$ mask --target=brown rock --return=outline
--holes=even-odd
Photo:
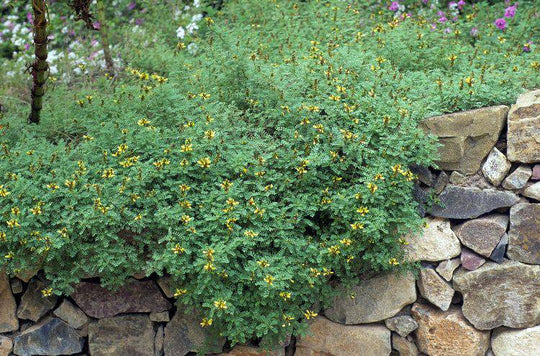
[[[236,345],[230,352],[221,354],[219,355],[226,356],[285,356],[285,349],[274,350],[268,351],[261,348],[254,347],[241,345]]]
[[[416,299],[416,295],[415,280],[413,275],[409,273],[405,276],[397,274],[386,274],[367,280],[360,285],[353,288],[352,293],[355,297],[351,299],[351,292],[347,293],[344,291],[334,298],[332,307],[325,310],[325,316],[332,321],[344,324],[360,324],[381,321],[395,315],[405,306],[413,303]]]
[[[19,294],[23,292],[23,286],[21,280],[18,279],[18,278],[14,278],[10,280],[11,289],[13,294]]]
[[[534,326],[540,324],[540,266],[528,265],[513,261],[507,260],[500,264],[489,262],[475,271],[467,271],[461,268],[454,274],[453,284],[454,289],[462,293],[464,301],[462,309],[465,316],[477,329],[486,330],[502,326],[517,328],[522,328]]]
[[[169,322],[170,320],[169,312],[167,311],[163,311],[165,312],[151,312],[149,316],[151,321],[156,322]]]
[[[466,269],[472,271],[477,269],[481,266],[486,262],[486,259],[475,253],[473,251],[466,248],[462,248],[461,261],[461,265]]]
[[[60,305],[53,313],[58,317],[63,320],[67,323],[72,327],[76,329],[79,329],[89,321],[88,317],[78,308],[66,299],[65,298]]]
[[[522,193],[525,197],[538,201],[540,201],[540,182],[538,182],[528,186],[524,189]]]
[[[509,242],[507,252],[508,258],[518,261],[533,264],[540,264],[540,204],[530,204],[524,203],[513,206],[510,211],[510,219]]]
[[[461,251],[461,246],[457,238],[451,229],[449,220],[438,218],[427,218],[427,226],[418,234],[414,236],[410,235],[404,237],[408,244],[404,248],[408,261],[439,261],[449,259],[459,255]]]
[[[0,270],[0,333],[15,331],[19,328],[19,324],[18,320],[16,316],[16,310],[17,306],[11,290],[8,276],[6,275],[4,271]]]
[[[0,335],[0,356],[6,356],[10,355],[11,352],[13,347],[13,343],[11,339],[9,337],[3,336]]]
[[[163,325],[159,325],[157,329],[154,344],[155,356],[163,356],[164,354],[163,346],[164,342],[164,329]]]
[[[517,100],[516,104],[512,106],[508,115],[507,152],[509,160],[525,163],[531,163],[540,162],[540,90],[536,90],[521,95]]]
[[[417,303],[414,303],[412,310],[413,316],[417,321],[420,327],[416,330],[417,344],[420,351],[432,356],[484,356],[489,347],[489,332],[476,330],[463,316],[459,307],[452,306],[448,311],[444,312],[430,306]]]
[[[171,277],[166,276],[168,277],[163,276],[163,277],[158,278],[157,283],[167,298],[173,298],[174,296],[174,291],[171,285],[172,281]]]
[[[82,282],[76,287],[72,297],[80,308],[88,315],[94,318],[107,318],[122,313],[138,313],[159,312],[167,310],[171,308],[171,304],[165,299],[156,285],[153,281],[146,281],[130,280],[127,284],[114,291],[108,290],[95,283]]]
[[[532,174],[531,179],[535,181],[540,180],[540,164],[537,164],[533,166]]]
[[[467,221],[453,229],[462,243],[476,252],[488,258],[506,231],[508,224],[508,215],[495,214],[488,216]]]
[[[440,160],[436,162],[442,170],[447,170],[458,171],[465,174],[472,174],[478,171],[483,160],[494,146],[497,141],[502,130],[508,109],[506,106],[495,106],[429,118],[423,121],[420,125],[426,132],[438,136],[439,141],[442,145],[439,149]]]
[[[418,286],[420,294],[431,303],[444,311],[448,310],[453,298],[454,291],[447,282],[442,279],[433,269],[424,269],[420,271],[420,277],[418,281]]]
[[[218,353],[222,352],[223,347],[225,343],[225,339],[217,335],[215,331],[212,327],[204,328],[200,326],[201,317],[195,313],[188,313],[179,309],[165,328],[164,345],[164,351],[166,356],[183,356],[189,352],[195,352]]]
[[[453,259],[440,262],[436,269],[437,272],[447,281],[451,281],[453,276],[454,271],[460,266],[461,262],[460,258],[455,258]]]
[[[154,349],[155,335],[152,324],[148,317],[143,315],[126,315],[109,318],[105,318],[89,324],[89,351],[92,356],[154,356]]]
[[[295,356],[349,356],[353,355],[372,356],[382,356],[389,355],[391,351],[391,332],[383,326],[376,325],[346,326],[332,322],[322,317],[318,317],[310,323],[309,331],[307,335],[298,339],[296,346],[296,351]]]
[[[419,352],[417,347],[414,342],[410,341],[405,338],[395,334],[392,334],[392,345],[394,350],[398,351],[399,355],[400,356],[418,356]]]
[[[24,295],[22,296],[21,301],[17,310],[17,318],[31,320],[36,322],[55,306],[58,298],[55,294],[48,297],[43,297],[42,291],[47,288],[44,282],[36,277],[31,280]]]

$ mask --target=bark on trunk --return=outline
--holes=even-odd
[[[108,36],[108,24],[106,19],[106,15],[104,5],[104,0],[97,0],[97,8],[98,20],[100,24],[100,32],[101,42],[104,54],[104,57],[106,65],[107,71],[110,75],[114,75],[114,66],[110,49],[109,41]]]
[[[47,48],[47,27],[46,4],[45,0],[32,0],[32,5],[34,16],[34,22],[33,33],[34,37],[35,59],[31,67],[31,71],[33,79],[33,86],[31,92],[31,111],[27,122],[38,124],[40,120],[40,115],[42,107],[43,97],[45,93],[45,83],[46,83],[48,67],[47,60],[48,53]]]

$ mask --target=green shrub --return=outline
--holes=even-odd
[[[68,293],[81,278],[98,275],[104,285],[114,287],[136,272],[172,274],[179,302],[199,309],[203,324],[219,331],[234,343],[262,337],[281,339],[288,334],[297,334],[329,298],[336,282],[351,286],[370,274],[408,266],[402,260],[402,234],[418,229],[422,222],[411,194],[415,176],[407,169],[411,164],[432,165],[434,143],[417,128],[417,122],[426,116],[479,106],[512,102],[523,88],[538,86],[536,52],[524,53],[516,49],[528,27],[524,24],[504,34],[506,41],[497,40],[494,32],[473,40],[464,31],[473,22],[455,23],[451,34],[430,30],[430,24],[421,18],[396,21],[386,12],[371,18],[361,17],[362,5],[357,8],[344,2],[230,1],[223,12],[210,13],[198,36],[188,39],[198,46],[196,55],[149,40],[145,51],[135,51],[138,42],[125,44],[133,53],[129,61],[160,74],[128,68],[118,81],[99,79],[81,91],[59,86],[50,93],[41,127],[22,128],[21,117],[11,114],[7,127],[0,131],[0,251],[11,274],[42,267],[55,293]]]

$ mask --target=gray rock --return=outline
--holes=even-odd
[[[450,307],[454,293],[454,291],[447,282],[442,279],[433,269],[424,269],[420,271],[420,277],[418,281],[418,286],[420,294],[427,300],[434,305],[445,311]]]
[[[520,166],[506,178],[503,182],[502,187],[506,189],[515,190],[523,189],[530,178],[532,174],[532,169],[527,166]]]
[[[490,256],[493,250],[497,245],[502,237],[505,233],[507,228],[509,219],[507,215],[497,214],[492,215],[467,221],[455,227],[454,230],[461,243],[470,248],[476,252],[486,257]]]
[[[450,175],[449,179],[449,183],[456,185],[460,185],[464,183],[466,178],[466,176],[456,171],[453,171]]]
[[[405,337],[418,328],[417,322],[409,315],[400,315],[385,320],[385,324],[387,328],[398,333],[400,336]]]
[[[16,316],[16,310],[17,306],[13,295],[10,286],[9,279],[3,270],[0,270],[0,333],[15,331],[19,328],[19,324],[18,320]]]
[[[529,186],[524,189],[522,194],[527,197],[535,200],[540,201],[540,182],[539,182]]]
[[[11,352],[13,347],[13,343],[11,339],[8,337],[0,335],[0,356],[6,356],[10,355]]]
[[[515,105],[513,105],[508,114],[507,149],[508,158],[513,162],[532,163],[540,162],[540,90],[536,90],[520,95]]]
[[[461,260],[461,265],[466,269],[470,271],[476,270],[486,262],[486,259],[479,255],[475,253],[472,250],[465,248],[462,249]]]
[[[44,282],[35,277],[30,282],[24,295],[22,296],[21,301],[17,310],[17,316],[21,319],[31,320],[36,322],[49,311],[53,309],[56,304],[58,298],[55,294],[48,297],[43,297],[42,291],[47,288]]]
[[[88,317],[78,308],[66,299],[65,298],[58,308],[53,312],[55,316],[63,320],[67,323],[72,327],[76,329],[79,329],[89,321]]]
[[[514,330],[513,329],[501,328],[494,330],[491,341],[493,351],[496,356],[525,356],[540,355],[540,325],[531,328]]]
[[[457,219],[468,219],[475,218],[499,208],[505,207],[509,207],[515,204],[519,201],[519,197],[514,193],[506,191],[499,191],[491,189],[485,189],[451,186],[447,186],[443,192],[439,196],[441,204],[432,208],[430,212],[431,215],[439,217]]]
[[[21,280],[18,279],[18,278],[14,278],[10,280],[11,289],[13,294],[19,294],[23,292],[23,286]]]
[[[477,329],[484,330],[493,329],[500,326],[505,326],[515,328],[523,328],[530,327],[540,324],[540,305],[538,301],[540,297],[540,266],[523,264],[515,261],[507,260],[500,264],[489,262],[475,271],[467,271],[461,268],[454,274],[453,284],[454,289],[462,293],[464,301],[462,309],[465,316]]]
[[[399,356],[418,356],[419,352],[417,347],[414,342],[407,340],[407,338],[398,336],[399,335],[393,334],[392,335],[392,343],[393,349],[397,351],[399,354]]]
[[[89,316],[95,318],[107,318],[122,313],[135,313],[158,312],[164,311],[170,309],[171,305],[163,296],[154,281],[146,281],[130,280],[127,284],[114,291],[108,290],[95,283],[82,282],[76,287],[72,297],[80,308]]]
[[[540,164],[537,164],[533,166],[531,180],[538,181],[536,180],[540,180]]]
[[[151,321],[156,322],[169,322],[170,320],[169,312],[167,311],[163,311],[165,312],[151,312],[149,316]]]
[[[155,340],[154,344],[155,356],[163,356],[164,354],[163,346],[164,342],[164,329],[163,325],[159,325],[156,332]]]
[[[439,161],[436,162],[441,169],[448,170],[458,171],[465,174],[472,174],[479,170],[481,163],[494,146],[498,139],[504,125],[508,108],[505,106],[497,106],[433,117],[429,118],[423,121],[419,126],[425,131],[439,137],[439,143],[443,145],[439,149]]]
[[[440,194],[444,189],[448,183],[449,181],[449,176],[443,171],[441,171],[441,172],[438,176],[433,188],[435,194]]]
[[[89,351],[92,356],[123,356],[127,355],[140,356],[154,356],[155,333],[152,324],[148,316],[142,315],[125,315],[109,318],[105,318],[89,324]]]
[[[174,296],[174,290],[171,285],[172,281],[171,277],[167,276],[163,276],[158,278],[157,283],[160,288],[167,298],[173,298]]]
[[[201,319],[197,313],[188,313],[179,309],[165,328],[164,343],[164,352],[166,356],[183,356],[189,352],[206,353],[220,353],[225,343],[225,339],[216,334],[215,330],[210,327],[204,328],[200,326]]]
[[[522,203],[514,206],[510,211],[510,221],[509,242],[507,254],[510,259],[526,263],[540,264],[540,204],[534,204]]]
[[[404,240],[409,244],[404,246],[407,260],[412,261],[429,261],[434,262],[449,259],[459,255],[461,251],[461,246],[459,241],[450,227],[449,220],[437,218],[426,218],[427,226],[418,234],[405,236]]]
[[[508,173],[511,167],[511,163],[507,160],[506,156],[494,147],[491,151],[482,167],[482,172],[489,182],[495,186],[499,186]]]
[[[417,344],[420,351],[431,356],[484,356],[489,347],[489,332],[476,330],[464,317],[459,307],[453,306],[446,312],[440,310],[423,304],[415,303],[412,309],[412,315],[418,323],[419,327],[416,331]]]
[[[332,322],[322,317],[316,317],[309,325],[309,332],[304,336],[299,338],[296,344],[296,349],[295,356],[311,356],[320,355],[345,356],[358,355],[361,349],[362,356],[386,356],[390,354],[391,350],[391,332],[383,326],[379,325],[346,326]]]
[[[454,271],[460,266],[461,262],[460,257],[449,260],[447,260],[440,262],[436,269],[437,272],[447,281],[451,281],[453,276]]]
[[[508,234],[504,234],[498,244],[493,251],[490,257],[491,260],[496,262],[499,263],[503,263],[506,252],[506,249],[509,241]]]
[[[416,165],[414,164],[409,167],[412,173],[413,173],[417,176],[419,181],[425,184],[430,187],[434,185],[434,179],[433,175],[431,171],[428,167]]]
[[[413,303],[416,299],[415,277],[409,273],[405,275],[395,274],[386,274],[372,278],[353,288],[348,294],[345,290],[333,299],[332,307],[325,310],[326,317],[332,321],[344,324],[360,324],[381,321],[395,315],[405,306]]]
[[[15,337],[14,348],[13,352],[17,355],[25,356],[36,355],[69,355],[82,352],[84,340],[77,332],[77,331],[61,320],[56,318],[46,318],[46,319],[22,332],[21,334]]]

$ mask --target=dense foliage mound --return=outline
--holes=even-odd
[[[401,13],[366,2],[284,1],[229,1],[220,13],[210,9],[196,32],[177,43],[154,29],[169,10],[165,5],[148,9],[148,27],[117,29],[131,38],[125,45],[123,59],[131,66],[117,77],[89,77],[82,88],[60,83],[49,91],[42,126],[24,127],[23,109],[10,108],[0,130],[0,252],[10,273],[43,268],[54,293],[69,292],[80,279],[97,275],[106,286],[115,286],[137,272],[173,275],[179,302],[198,308],[203,326],[218,329],[234,343],[267,336],[281,338],[302,329],[303,321],[316,315],[315,305],[326,302],[335,283],[354,284],[370,273],[402,267],[402,234],[420,229],[421,221],[412,193],[415,178],[408,167],[413,164],[432,165],[434,143],[417,128],[417,122],[426,116],[475,107],[512,102],[523,89],[540,85],[538,54],[533,45],[523,50],[523,39],[536,35],[530,23],[538,19],[532,2],[520,2],[518,12],[503,31],[490,20],[505,8],[503,3],[489,8],[485,3],[459,8],[457,21],[428,20],[434,9],[418,7],[418,14]],[[176,24],[164,26],[174,34]]]

